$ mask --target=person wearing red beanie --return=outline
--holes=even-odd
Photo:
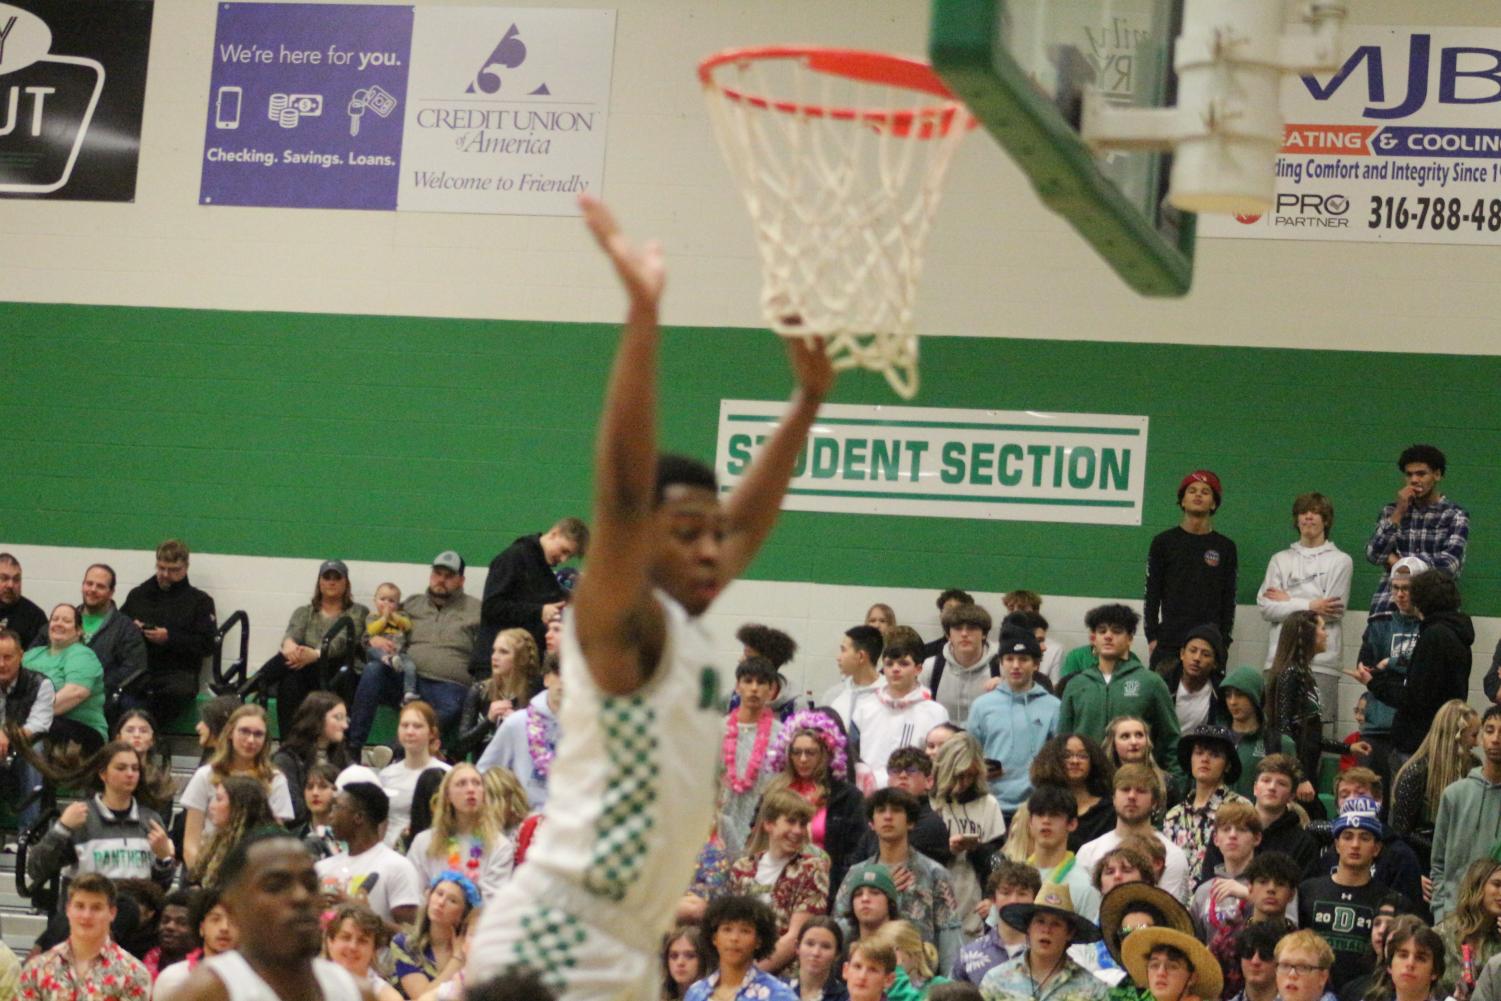
[[[1236,602],[1237,550],[1234,541],[1213,530],[1213,519],[1223,500],[1222,484],[1214,472],[1202,469],[1187,474],[1179,484],[1177,494],[1182,516],[1179,525],[1155,536],[1149,551],[1145,595],[1145,628],[1152,668],[1163,662],[1175,663],[1189,630],[1208,623],[1218,627],[1227,651],[1232,641]]]

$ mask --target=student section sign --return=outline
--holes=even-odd
[[[599,190],[602,180],[615,25],[615,11],[494,7],[422,7],[362,4],[219,3],[200,186],[201,204],[551,215],[575,214],[578,193]]]
[[[1046,413],[879,406],[825,405],[799,458],[783,509],[840,513],[1140,525],[1146,471],[1148,423],[1146,416]],[[723,400],[720,407],[716,467],[723,490],[733,489],[776,424],[786,404],[759,401]]]

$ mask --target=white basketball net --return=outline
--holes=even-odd
[[[895,85],[854,80],[809,66],[805,57],[731,59],[716,66],[704,89],[717,137],[752,218],[763,267],[762,309],[768,324],[781,336],[821,336],[837,369],[859,367],[883,373],[899,396],[910,400],[918,388],[918,343],[912,328],[912,311],[925,241],[952,153],[972,122],[960,103]]]

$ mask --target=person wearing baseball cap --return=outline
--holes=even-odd
[[[1177,495],[1182,517],[1178,525],[1155,536],[1149,549],[1144,615],[1151,667],[1176,661],[1190,629],[1208,622],[1218,627],[1225,651],[1232,642],[1236,601],[1237,550],[1234,542],[1213,529],[1213,519],[1223,500],[1222,484],[1214,472],[1200,469],[1186,475],[1179,484]]]
[[[1391,568],[1387,583],[1390,599],[1391,614],[1368,618],[1356,663],[1370,670],[1384,669],[1405,676],[1416,644],[1421,621],[1412,607],[1411,584],[1413,578],[1432,568],[1418,556],[1401,557]],[[1371,745],[1370,765],[1383,780],[1386,788],[1391,789],[1396,770],[1390,762],[1392,746],[1392,725],[1397,709],[1368,691],[1365,721],[1360,728],[1361,738]],[[1501,691],[1501,682],[1493,681],[1494,672],[1488,672],[1483,685],[1492,702]]]
[[[276,697],[281,739],[286,740],[299,709],[309,694],[322,688],[340,664],[344,663],[351,643],[359,634],[355,632],[339,632],[329,643],[327,661],[323,659],[322,642],[341,618],[347,617],[361,629],[369,613],[367,608],[353,600],[348,568],[341,559],[326,559],[320,565],[312,599],[296,608],[289,619],[279,650],[252,677],[252,683],[241,690],[242,696],[251,690],[259,690],[264,698]],[[293,799],[301,808],[300,788]]]
[[[1009,824],[1012,817],[1032,792],[1029,766],[1043,746],[1057,732],[1060,700],[1034,680],[1043,654],[1035,635],[1018,631],[1004,631],[1001,636],[999,652],[1001,683],[975,700],[970,710],[966,727],[983,748],[985,759],[1000,763],[1000,774],[988,784]]]
[[[431,705],[438,717],[444,746],[453,747],[457,745],[459,721],[470,683],[469,663],[480,624],[481,601],[464,591],[466,562],[456,550],[443,550],[431,560],[427,591],[407,597],[401,607],[412,623],[405,653],[416,669],[419,698]],[[377,709],[382,705],[399,708],[404,694],[402,667],[371,657],[367,662],[352,701],[346,741],[356,759],[369,734]]]
[[[1000,911],[1000,920],[1017,930],[1027,932],[1027,951],[992,970],[981,980],[980,991],[985,1001],[1029,1001],[1041,997],[1065,1001],[1103,1001],[1109,994],[1109,986],[1067,954],[1071,945],[1099,941],[1100,929],[1076,912],[1067,884],[1044,882],[1033,904],[1010,904]]]
[[[1411,907],[1403,896],[1374,880],[1372,868],[1382,849],[1383,825],[1376,815],[1376,802],[1360,796],[1345,801],[1341,813],[1332,825],[1339,862],[1331,874],[1303,880],[1298,893],[1299,927],[1315,931],[1327,941],[1335,956],[1329,982],[1342,985],[1370,973],[1375,960],[1370,947],[1373,925],[1382,904],[1397,898],[1403,912]]]

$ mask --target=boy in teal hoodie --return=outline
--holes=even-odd
[[[1153,740],[1153,755],[1162,769],[1175,769],[1179,726],[1172,697],[1163,679],[1145,666],[1129,649],[1141,617],[1124,604],[1107,604],[1091,609],[1085,618],[1093,650],[1088,665],[1068,678],[1061,697],[1058,733],[1080,733],[1102,742],[1108,723],[1117,716],[1137,716],[1147,724]]]

